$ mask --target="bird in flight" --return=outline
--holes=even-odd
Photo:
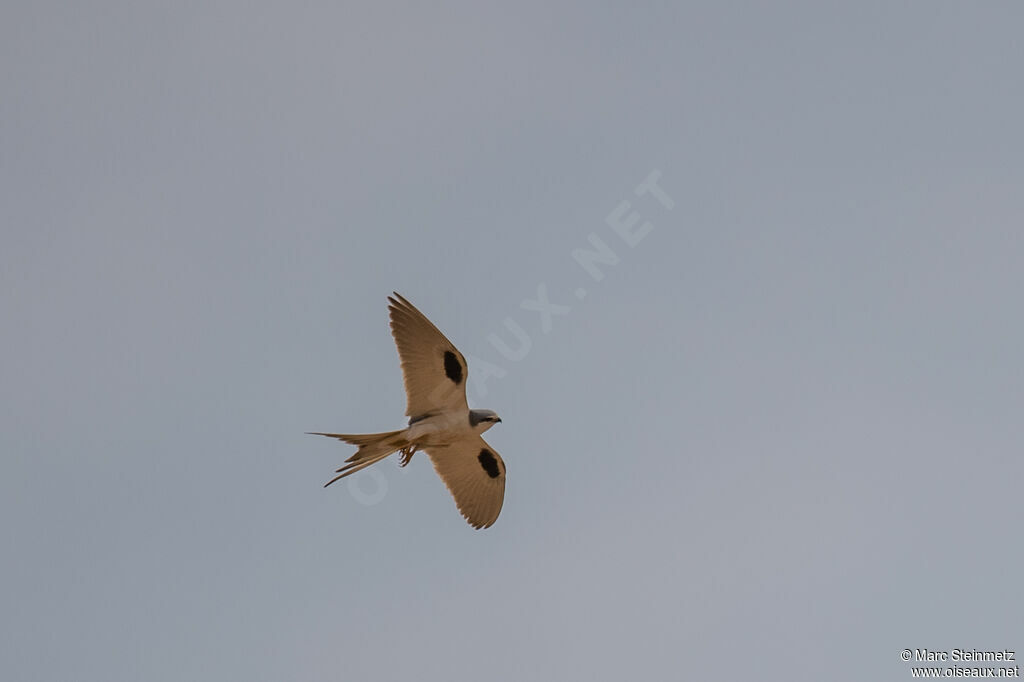
[[[396,452],[400,452],[400,466],[405,467],[417,450],[424,450],[454,499],[461,514],[473,528],[488,528],[497,520],[503,504],[506,471],[503,459],[480,435],[502,420],[491,410],[469,409],[466,396],[467,365],[464,357],[454,346],[426,317],[401,295],[388,296],[391,330],[398,349],[407,397],[408,427],[395,431],[362,435],[315,432],[311,434],[334,438],[359,447],[325,486],[370,466]]]

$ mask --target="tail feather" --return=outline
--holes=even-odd
[[[336,471],[338,475],[323,485],[325,488],[340,479],[348,476],[362,470],[394,453],[389,453],[375,457],[365,461],[355,462],[347,465]]]
[[[345,434],[314,432],[308,432],[308,435],[319,435],[338,439],[350,444],[361,446],[372,443],[401,434],[403,431],[399,431],[385,432],[369,434]]]
[[[325,487],[338,480],[363,469],[383,459],[397,451],[409,445],[404,430],[371,434],[339,434],[314,432],[310,435],[320,435],[338,439],[351,444],[360,446],[357,452],[346,460],[347,464],[335,472],[340,474],[327,483]]]

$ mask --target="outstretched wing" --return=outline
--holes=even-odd
[[[467,366],[464,357],[444,335],[418,310],[401,295],[395,293],[388,299],[392,332],[399,352],[407,397],[407,416],[414,418],[437,412],[468,410],[465,389]]]
[[[437,472],[454,498],[459,511],[474,528],[488,528],[497,520],[503,504],[506,470],[502,458],[477,434],[446,446],[430,447],[426,450]]]

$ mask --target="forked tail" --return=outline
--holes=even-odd
[[[410,445],[403,430],[371,434],[342,434],[311,432],[311,435],[320,435],[338,439],[350,444],[359,446],[358,451],[346,460],[346,465],[336,471],[337,476],[325,484],[326,487],[338,480],[363,469]]]

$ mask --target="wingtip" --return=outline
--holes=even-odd
[[[412,306],[406,298],[396,291],[393,291],[391,296],[388,296],[389,303],[393,306]]]

